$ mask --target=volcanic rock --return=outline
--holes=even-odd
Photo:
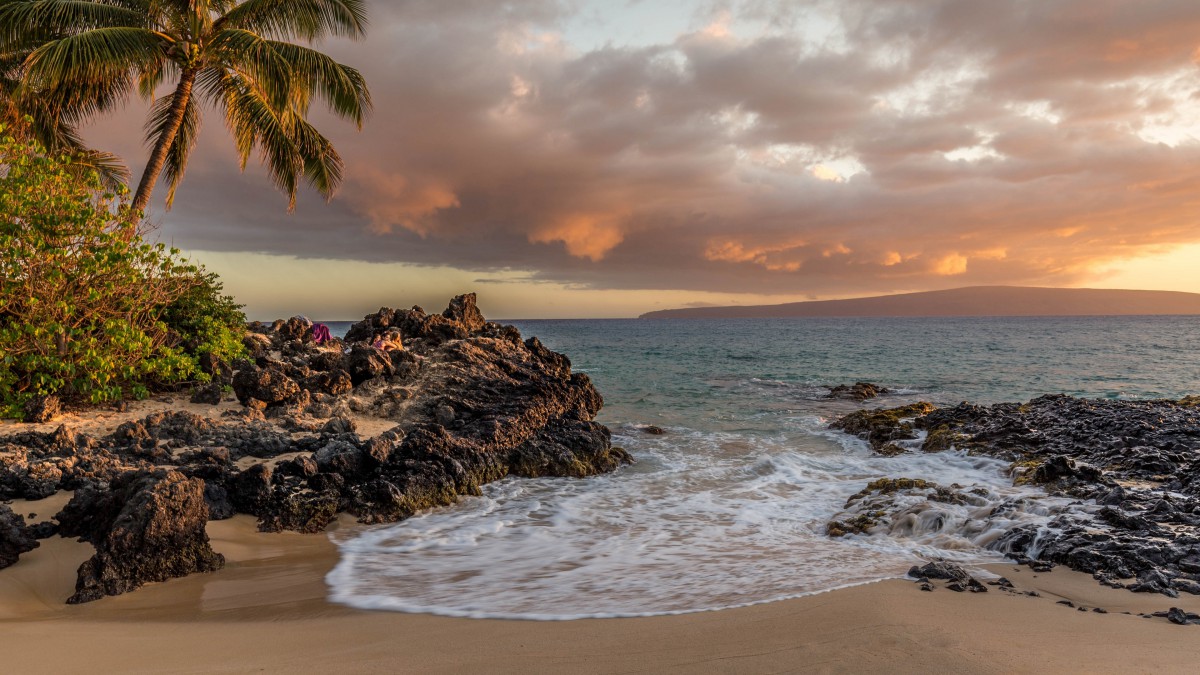
[[[888,410],[857,411],[830,425],[862,438],[883,455],[893,446],[902,451],[924,432],[923,450],[937,452],[953,448],[1010,461],[1013,483],[1040,487],[1050,494],[1074,499],[1044,527],[1018,526],[1007,531],[989,546],[1039,570],[1059,564],[1094,575],[1103,584],[1172,596],[1200,589],[1200,398],[1145,401],[1093,400],[1053,394],[1021,404],[1009,403],[981,406],[966,403],[937,410],[925,403]],[[834,536],[851,532],[887,532],[886,526],[905,505],[885,502],[881,490],[830,523],[829,533]],[[1136,578],[1125,586],[1114,580]]]
[[[23,421],[27,423],[41,424],[50,422],[62,413],[61,404],[57,396],[51,395],[37,396],[25,403],[23,410],[24,414]]]
[[[367,523],[391,522],[480,493],[482,485],[509,476],[582,478],[614,470],[633,458],[612,444],[608,429],[593,421],[604,402],[586,375],[572,372],[570,361],[533,338],[523,341],[518,329],[486,322],[471,295],[463,295],[440,314],[384,308],[351,327],[345,340],[313,344],[301,319],[249,325],[245,340],[254,357],[233,362],[232,389],[244,408],[211,419],[184,412],[159,412],[120,424],[113,432],[97,439],[62,427],[54,433],[26,432],[0,438],[0,499],[47,496],[63,488],[77,491],[58,517],[63,535],[82,537],[96,545],[96,555],[81,567],[74,603],[131,590],[143,584],[221,566],[203,534],[203,521],[253,514],[264,531],[320,532],[344,511]],[[384,330],[400,332],[403,351],[376,349],[369,340]],[[359,434],[366,418],[389,422],[390,430],[365,438]]]
[[[831,424],[831,428],[841,430],[864,439],[877,451],[896,441],[910,440],[918,438],[914,422],[917,417],[931,412],[935,409],[930,403],[918,402],[910,405],[889,409],[860,410],[845,416]]]
[[[211,383],[200,387],[195,390],[190,398],[190,402],[201,404],[216,405],[221,402],[222,392],[221,384]]]
[[[866,401],[892,392],[885,387],[871,383],[865,382],[857,382],[852,385],[838,385],[832,388],[826,397],[832,399],[837,399],[857,401]]]
[[[21,554],[31,551],[39,546],[38,540],[27,526],[22,515],[14,513],[9,506],[0,503],[0,570],[16,563]]]
[[[297,396],[300,392],[300,387],[296,382],[285,374],[281,368],[262,368],[255,365],[237,372],[233,379],[233,390],[239,401],[244,404],[250,399],[261,401],[268,406],[285,403]]]
[[[197,572],[215,571],[224,565],[224,557],[212,551],[205,529],[209,516],[203,481],[188,478],[176,471],[155,470],[127,473],[116,480],[108,491],[90,490],[78,491],[59,518],[64,536],[77,536],[95,545],[96,554],[80,566],[75,594],[68,599],[68,604],[78,604],[131,591],[149,582],[164,581]]]

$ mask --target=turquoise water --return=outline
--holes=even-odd
[[[1007,526],[1044,522],[1064,504],[1027,488],[1013,488],[1004,463],[955,453],[876,458],[862,442],[828,430],[827,422],[860,406],[822,398],[830,386],[867,379],[898,391],[870,405],[899,405],[921,399],[943,404],[1027,399],[1045,393],[1122,398],[1179,397],[1200,390],[1200,317],[1088,318],[1010,318],[518,321],[521,331],[570,356],[576,370],[588,373],[606,400],[600,419],[614,430],[614,442],[629,449],[639,463],[610,475],[584,480],[505,480],[487,487],[483,496],[400,523],[339,536],[343,562],[330,574],[331,599],[360,607],[457,615],[558,619],[699,611],[791,597],[900,575],[921,558],[947,557],[969,562],[998,561],[1003,553],[987,548]],[[911,476],[988,489],[992,501],[976,508],[914,505],[915,512],[939,511],[904,531],[834,540],[824,536],[824,526],[866,482],[882,476]],[[1005,500],[1019,505],[1006,521],[987,518],[994,506]],[[666,428],[663,437],[644,434],[646,424]]]
[[[917,390],[936,402],[1025,400],[1048,392],[1107,398],[1176,397],[1195,392],[1200,376],[1200,317],[1114,317],[1030,318],[876,318],[697,320],[531,321],[515,322],[525,335],[534,334],[551,348],[568,354],[578,367],[588,372],[611,403],[609,414],[619,416],[652,412],[640,403],[646,397],[661,399],[662,414],[691,413],[690,406],[752,408],[752,400],[729,394],[729,385],[754,379],[797,387],[819,387],[862,380]]]

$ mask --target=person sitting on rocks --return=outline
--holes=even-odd
[[[392,329],[381,335],[377,334],[375,341],[373,342],[373,346],[386,352],[391,351],[403,351],[404,348],[400,331],[396,329]]]
[[[319,345],[332,339],[329,327],[322,323],[317,323],[312,326],[312,337],[315,343]]]

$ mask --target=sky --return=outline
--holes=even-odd
[[[347,181],[332,203],[303,193],[293,215],[255,162],[240,174],[232,142],[217,112],[211,110],[173,210],[165,212],[161,187],[150,215],[159,236],[219,273],[254,319],[302,314],[327,319],[353,319],[384,306],[440,308],[456,293],[476,291],[485,314],[500,318],[617,317],[670,307],[787,302],[996,284],[1200,291],[1200,4],[1192,0],[607,0],[391,0],[370,3],[371,25],[365,40],[324,42],[320,48],[365,73],[376,108],[361,132],[319,110],[312,116],[347,161]],[[127,158],[137,177],[148,154],[140,128],[150,104],[137,99],[87,129],[90,143]]]

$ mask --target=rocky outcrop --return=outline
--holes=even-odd
[[[23,516],[15,513],[6,505],[0,504],[0,570],[16,563],[20,555],[28,552],[38,547],[39,543],[31,530],[27,527]]]
[[[593,421],[604,402],[586,375],[572,372],[570,360],[514,329],[485,321],[472,294],[456,297],[442,314],[385,308],[354,325],[345,339],[314,343],[311,327],[299,318],[251,327],[246,340],[254,357],[233,363],[232,389],[244,408],[214,419],[176,410],[126,422],[104,437],[91,437],[63,427],[51,434],[27,433],[0,438],[0,499],[45,496],[60,490],[76,490],[75,498],[58,517],[63,534],[92,541],[98,553],[81,568],[74,603],[131,590],[142,584],[220,567],[203,534],[203,521],[241,514],[256,516],[263,531],[321,532],[342,512],[366,523],[392,522],[479,492],[484,484],[508,476],[581,478],[611,471],[633,460],[622,449],[612,447],[609,430]],[[404,349],[385,351],[369,343],[379,332],[399,330]],[[356,417],[387,422],[391,430],[369,436],[360,434]]]
[[[931,403],[919,402],[910,405],[889,409],[860,410],[840,418],[831,424],[831,428],[837,429],[864,439],[877,451],[888,450],[881,454],[896,454],[893,447],[899,441],[913,440],[918,438],[916,419],[935,410]]]
[[[107,489],[88,488],[78,491],[58,518],[62,535],[80,537],[96,546],[96,554],[79,567],[76,591],[66,602],[76,604],[131,591],[149,582],[164,581],[194,573],[215,571],[224,565],[224,557],[212,551],[205,529],[210,514],[204,495],[205,484],[202,480],[188,478],[176,471],[156,470],[131,472],[122,475]]]
[[[873,399],[879,396],[892,393],[890,389],[876,384],[865,382],[857,382],[852,385],[838,385],[831,388],[830,392],[826,397],[832,399],[859,401],[859,402]]]
[[[1020,561],[1043,565],[1058,564],[1089,573],[1105,585],[1174,596],[1180,593],[1200,594],[1200,399],[1141,401],[1093,400],[1057,395],[1041,397],[1023,404],[1006,403],[983,407],[966,403],[936,410],[924,403],[890,410],[859,411],[840,419],[831,426],[862,437],[880,454],[957,450],[1006,460],[1015,484],[1040,487],[1051,495],[1071,498],[1070,506],[1055,512],[1048,525],[1017,525],[989,545]],[[900,502],[882,503],[865,499],[866,508],[850,508],[830,525],[830,535],[885,530],[887,523],[913,505]]]
[[[932,590],[931,580],[940,580],[948,582],[943,586],[949,590],[959,592],[968,591],[974,593],[988,592],[988,588],[959,565],[943,560],[936,560],[921,566],[912,566],[907,574],[922,585],[922,590]]]
[[[937,528],[948,516],[938,505],[962,505],[983,506],[987,503],[981,494],[964,492],[960,486],[945,487],[923,479],[901,478],[886,478],[873,481],[862,490],[849,498],[840,513],[827,524],[826,534],[833,537],[864,533],[879,533],[890,534],[902,527],[911,532],[920,520],[933,520],[932,526]]]
[[[23,411],[24,415],[23,419],[25,423],[43,424],[51,421],[62,413],[61,403],[58,397],[53,395],[35,396],[24,405]]]
[[[235,373],[232,383],[234,393],[243,405],[252,405],[251,401],[261,402],[265,406],[280,405],[294,400],[300,393],[301,389],[297,382],[286,375],[282,368],[262,367],[250,365]]]

